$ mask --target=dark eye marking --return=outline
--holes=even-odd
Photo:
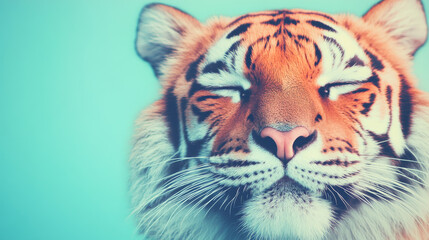
[[[330,87],[328,85],[328,87],[326,86],[322,86],[324,87],[320,87],[318,91],[320,96],[323,98],[328,98],[329,96],[330,91]]]
[[[317,28],[322,29],[333,32],[336,32],[336,30],[329,26],[321,22],[314,20],[309,20],[306,22]]]
[[[247,102],[248,101],[250,97],[252,92],[250,91],[252,90],[248,89],[246,90],[241,90],[240,95],[240,97],[243,102]]]

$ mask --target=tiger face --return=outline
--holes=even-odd
[[[160,239],[244,239],[256,237],[267,239],[330,239],[410,237],[421,237],[429,217],[427,167],[429,155],[421,144],[422,131],[428,130],[427,96],[416,88],[410,65],[412,55],[426,41],[427,31],[426,20],[421,2],[416,0],[385,0],[376,5],[362,18],[339,16],[304,10],[281,10],[252,13],[230,19],[224,18],[214,19],[203,25],[186,13],[166,5],[154,4],[146,6],[141,13],[136,44],[139,55],[151,64],[164,89],[162,98],[144,113],[139,121],[131,160],[133,201],[142,232]],[[394,209],[395,213],[387,214],[385,209]]]

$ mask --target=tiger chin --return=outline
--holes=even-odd
[[[132,204],[140,233],[155,239],[429,239],[429,95],[418,89],[411,65],[414,53],[425,43],[427,36],[426,18],[422,3],[417,0],[384,0],[375,5],[361,18],[348,15],[334,15],[298,9],[275,10],[251,13],[233,18],[214,18],[203,24],[185,12],[166,5],[152,4],[143,8],[137,29],[136,50],[140,56],[151,65],[163,88],[162,97],[141,113],[137,121],[130,160]]]

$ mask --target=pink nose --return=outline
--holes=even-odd
[[[280,131],[270,127],[262,129],[261,134],[260,134],[262,138],[268,137],[272,139],[275,143],[277,147],[277,157],[283,160],[289,160],[295,155],[293,146],[296,140],[300,137],[308,137],[311,133],[304,127],[296,127],[289,131],[285,132]]]

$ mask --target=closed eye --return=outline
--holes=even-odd
[[[350,82],[352,81],[348,82],[338,82],[326,84],[325,86],[319,88],[318,92],[322,98],[328,98],[333,101],[337,100],[338,96],[341,95],[351,92],[357,89],[364,83],[369,82],[367,81],[356,81]]]
[[[219,95],[223,97],[230,97],[232,100],[232,102],[237,103],[241,101],[247,101],[250,96],[251,92],[250,89],[245,90],[241,87],[232,86],[230,87],[213,87],[206,89],[208,90],[215,94]]]

